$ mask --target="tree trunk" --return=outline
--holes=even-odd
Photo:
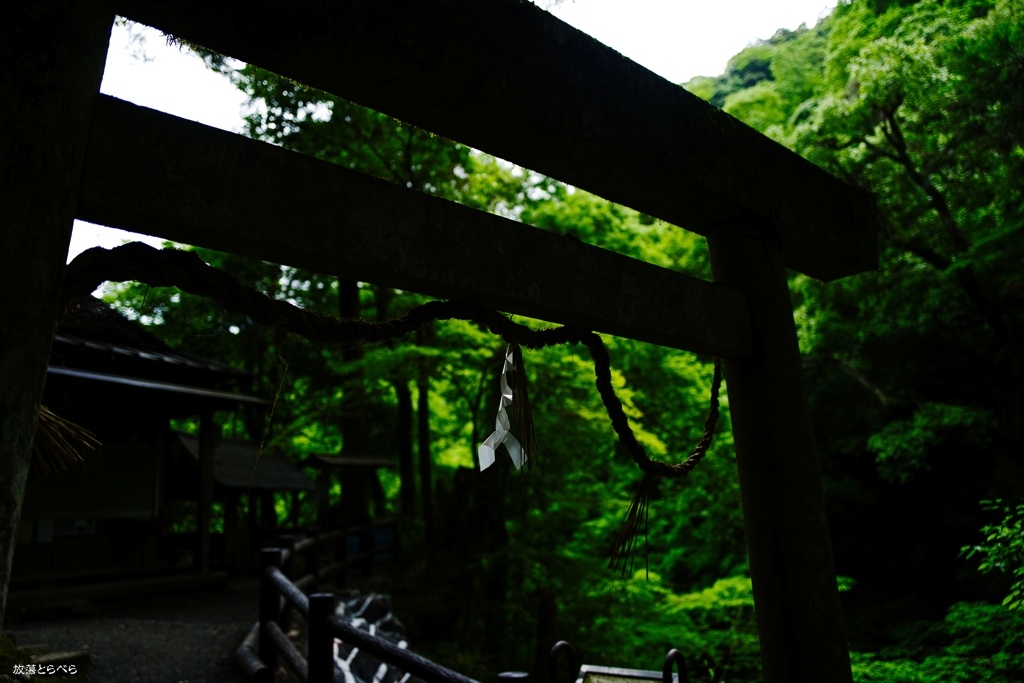
[[[0,37],[0,92],[5,93],[0,123],[0,202],[5,216],[0,234],[0,284],[4,293],[0,335],[0,487],[0,625],[2,629],[14,547],[52,338],[60,304],[59,299],[93,106],[101,81],[114,13],[108,3],[96,1],[64,2],[40,0],[15,5],[5,10]]]
[[[211,561],[210,552],[210,528],[214,489],[215,450],[221,434],[221,427],[213,421],[212,413],[206,412],[201,415],[199,442],[199,465],[200,475],[197,511],[197,524],[198,562],[199,572],[203,574],[209,573]]]
[[[433,496],[431,442],[429,426],[429,388],[430,370],[429,361],[425,358],[420,360],[419,372],[417,380],[418,394],[417,418],[418,426],[418,446],[421,494],[424,524],[428,547],[432,547],[435,539],[435,528]],[[429,346],[433,340],[433,332],[432,325],[424,325],[417,334],[417,341],[422,346]]]
[[[364,374],[360,369],[343,376],[342,425],[343,452],[348,455],[369,455],[369,433],[365,412],[365,399]],[[342,492],[341,508],[342,512],[341,525],[363,524],[370,520],[370,506],[372,487],[371,477],[376,477],[376,471],[366,467],[342,467],[340,473]],[[339,278],[339,300],[341,318],[355,319],[360,317],[359,287],[356,281]],[[343,361],[350,362],[361,360],[365,356],[361,346],[342,350]]]
[[[752,354],[726,360],[725,369],[764,674],[766,683],[851,683],[852,677],[820,477],[786,275],[778,243],[766,227],[748,221],[725,225],[708,236],[714,279],[745,291],[749,298],[753,343]]]
[[[398,458],[400,482],[400,504],[402,515],[411,520],[415,514],[415,477],[413,459],[413,413],[411,393],[408,380],[404,377],[397,377],[392,382],[396,392],[397,404],[397,422]],[[390,317],[390,307],[395,295],[394,289],[374,285],[374,298],[377,311],[377,322],[385,322]],[[394,348],[395,341],[390,339],[387,343],[388,348]]]
[[[403,380],[397,380],[394,384],[397,396],[398,422],[397,429],[400,484],[400,493],[401,509],[403,514],[411,517],[415,512],[415,479],[413,457],[413,414],[411,390],[407,382]]]
[[[491,467],[478,475],[477,500],[478,509],[475,516],[481,521],[482,543],[481,551],[484,557],[485,576],[483,613],[484,617],[484,640],[488,643],[503,643],[505,639],[505,625],[507,621],[507,601],[509,585],[509,563],[507,519],[507,493],[509,477],[513,471],[512,461],[506,456],[499,456]],[[490,396],[500,396],[500,383],[502,364],[493,364],[488,383]],[[508,651],[495,649],[495,665],[500,665],[503,654]]]
[[[537,637],[533,679],[534,683],[557,683],[548,679],[548,665],[550,651],[556,642],[557,599],[554,592],[548,589],[539,591],[537,595]]]
[[[224,511],[224,548],[223,563],[229,574],[229,578],[236,579],[240,577],[244,566],[240,560],[242,547],[241,528],[238,511],[240,494],[235,490],[230,490],[227,494]]]
[[[484,639],[485,643],[500,644],[505,642],[506,624],[508,620],[507,609],[509,582],[509,562],[508,533],[506,523],[507,509],[506,502],[508,478],[513,468],[510,458],[502,458],[481,475],[484,480],[482,489],[486,498],[482,503],[484,524],[484,554],[486,561],[482,564],[486,568],[484,618]],[[496,658],[494,664],[503,665],[502,657],[509,651],[507,647],[495,645],[491,650]]]

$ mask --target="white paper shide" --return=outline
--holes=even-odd
[[[500,380],[501,395],[499,408],[497,414],[495,431],[479,446],[478,453],[481,472],[495,462],[495,454],[498,447],[504,444],[510,455],[517,470],[526,462],[527,456],[518,440],[510,432],[510,422],[506,409],[513,402],[513,394],[508,382],[508,372],[517,370],[513,362],[513,348],[510,344],[506,352]]]

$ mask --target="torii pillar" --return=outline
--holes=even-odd
[[[4,215],[0,222],[0,285],[5,293],[0,322],[0,553],[0,625],[2,629],[14,544],[51,345],[66,257],[76,210],[77,195],[93,108],[100,86],[114,13],[106,3],[35,0],[6,9],[0,34],[0,89],[6,97],[0,120],[0,203]]]
[[[763,222],[750,217],[724,225],[707,235],[714,280],[744,291],[749,299],[753,353],[725,361],[725,371],[763,665],[768,673],[789,672],[790,680],[850,681],[850,664],[838,592],[828,524],[787,279],[778,239]]]

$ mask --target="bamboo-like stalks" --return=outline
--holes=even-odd
[[[102,445],[93,433],[51,412],[46,406],[40,405],[30,469],[31,476],[45,476],[65,470],[72,465],[85,464],[81,454],[82,450],[95,450]]]

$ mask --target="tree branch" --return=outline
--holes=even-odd
[[[896,159],[904,168],[910,178],[929,198],[943,225],[959,252],[964,252],[972,245],[959,227],[943,195],[934,185],[931,180],[919,172],[910,156],[905,138],[893,111],[884,112],[886,124],[881,127],[883,134],[888,142],[896,151]]]
[[[853,379],[875,396],[884,408],[890,408],[899,403],[878,386],[870,381],[865,374],[838,358],[821,358],[809,356],[802,356],[802,368],[807,369],[823,365],[833,365],[845,374]]]

